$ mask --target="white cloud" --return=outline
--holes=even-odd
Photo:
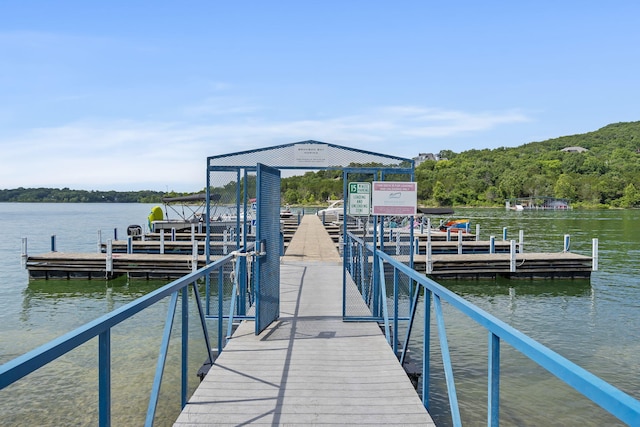
[[[389,154],[410,157],[418,153],[431,138],[455,137],[465,133],[486,132],[502,125],[529,121],[529,117],[517,111],[476,113],[409,106],[396,106],[376,109],[351,116],[322,118],[310,120],[269,120],[253,115],[259,108],[247,108],[212,124],[196,125],[189,122],[139,122],[127,121],[71,123],[56,127],[35,129],[20,135],[0,140],[3,152],[0,162],[0,188],[30,187],[35,186],[93,189],[174,189],[178,191],[194,191],[204,187],[205,179],[206,156],[210,156],[311,139]]]

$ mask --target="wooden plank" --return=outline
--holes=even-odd
[[[177,420],[174,426],[264,424],[269,425],[381,425],[435,426],[376,323],[342,321],[342,267],[333,244],[325,234],[322,239],[314,226],[301,225],[306,241],[291,242],[295,247],[290,254],[283,257],[281,272],[280,318],[260,335],[254,336],[252,321],[243,321]],[[313,249],[308,255],[304,249]]]

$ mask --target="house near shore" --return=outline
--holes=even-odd
[[[441,159],[439,159],[439,155],[431,153],[418,153],[420,154],[416,157],[411,158],[413,159],[415,163],[415,167],[419,166],[421,163],[427,160],[437,161]]]
[[[572,146],[570,147],[566,147],[560,150],[564,152],[575,153],[581,153],[589,151],[588,149],[582,147],[576,146]]]

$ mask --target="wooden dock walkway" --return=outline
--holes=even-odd
[[[435,426],[404,371],[376,323],[342,322],[342,262],[335,245],[316,216],[306,215],[281,261],[280,318],[258,336],[254,335],[253,321],[243,321],[177,420],[174,426],[231,425],[378,425]]]

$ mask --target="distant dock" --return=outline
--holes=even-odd
[[[591,257],[566,251],[561,252],[525,253],[522,243],[504,240],[478,241],[475,235],[468,233],[453,236],[436,231],[427,235],[416,232],[414,242],[408,242],[406,230],[402,239],[393,239],[401,233],[397,231],[385,234],[385,240],[382,244],[384,251],[405,263],[409,263],[409,252],[413,253],[414,269],[436,279],[463,278],[494,278],[498,277],[542,279],[555,278],[588,279],[597,267],[597,247]],[[205,264],[205,233],[174,233],[163,236],[157,232],[134,238],[101,243],[99,253],[64,253],[55,251],[35,256],[26,256],[26,266],[31,279],[97,279],[112,278],[124,275],[135,278],[178,278]],[[226,236],[216,235],[210,243],[210,253],[213,260],[236,250],[236,242]],[[298,218],[290,217],[282,222],[283,250],[285,254],[290,241],[298,228]],[[342,251],[341,225],[327,222],[324,226],[338,251]]]

